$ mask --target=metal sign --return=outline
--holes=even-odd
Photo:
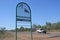
[[[16,40],[17,40],[17,21],[21,21],[30,22],[31,30],[31,40],[32,40],[32,27],[31,14],[31,10],[29,6],[25,3],[23,2],[21,2],[17,4],[16,9]]]
[[[30,8],[26,3],[22,2],[17,5],[17,10],[16,8],[17,12],[17,21],[31,21],[31,12]]]

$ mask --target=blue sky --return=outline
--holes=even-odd
[[[50,23],[60,22],[60,0],[0,0],[0,27],[6,27],[8,29],[14,29],[15,27],[15,20],[16,10],[16,6],[19,2],[23,2],[22,1],[27,3],[30,7],[32,12],[32,23],[35,24],[45,25],[46,22],[52,22]]]

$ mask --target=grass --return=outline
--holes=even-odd
[[[0,40],[4,40],[6,38],[12,38],[13,36],[11,33],[7,32],[3,33],[0,33]]]
[[[60,37],[52,38],[48,38],[48,35],[46,34],[42,35],[42,34],[33,33],[33,40],[60,40]],[[0,40],[15,40],[15,32],[7,32],[3,35],[0,34],[1,38],[0,36]],[[30,33],[27,32],[27,35],[26,32],[20,32],[16,35],[18,36],[18,40],[30,40]],[[52,34],[56,33],[54,32],[52,33],[50,34]]]

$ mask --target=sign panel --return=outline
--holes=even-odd
[[[23,3],[18,4],[17,7],[17,21],[31,21],[31,11],[28,5],[27,4],[22,2]]]

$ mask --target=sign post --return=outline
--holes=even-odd
[[[30,22],[30,26],[31,26],[30,30],[31,34],[30,32],[31,36],[31,40],[32,40],[32,25],[31,14],[31,10],[29,6],[27,6],[29,5],[23,2],[21,2],[17,4],[16,9],[16,40],[17,40],[17,21],[21,21]]]

